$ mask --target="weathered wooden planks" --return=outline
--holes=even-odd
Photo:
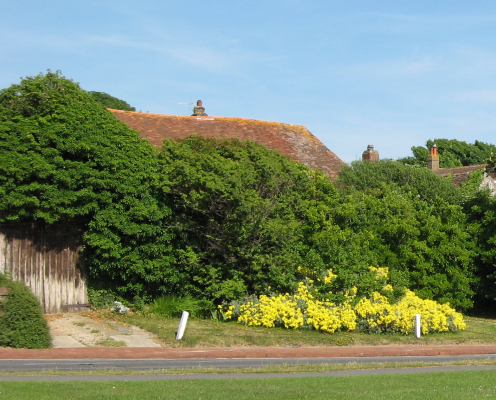
[[[81,246],[82,231],[79,227],[67,225],[19,224],[0,224],[0,273],[9,274],[15,280],[24,282],[38,298],[43,306],[46,313],[54,313],[62,311],[62,305],[69,304],[84,304],[88,303],[85,273],[79,260],[79,253]]]

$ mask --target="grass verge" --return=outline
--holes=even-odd
[[[223,322],[190,318],[187,327],[184,337],[181,341],[176,341],[175,336],[180,318],[167,318],[150,315],[145,316],[137,315],[120,315],[108,312],[93,312],[86,315],[101,319],[114,320],[127,324],[134,325],[153,333],[168,347],[248,347],[252,346],[263,347],[303,347],[326,346],[344,346],[363,345],[367,346],[386,345],[427,345],[470,344],[496,344],[496,320],[466,317],[467,327],[465,331],[457,332],[438,333],[422,336],[419,340],[412,335],[390,334],[373,334],[365,332],[338,332],[331,334],[313,330],[290,330],[278,328],[247,327],[233,322]]]
[[[224,398],[285,400],[289,398],[308,399],[411,399],[448,399],[452,400],[463,399],[496,398],[496,371],[462,371],[460,372],[444,372],[425,374],[416,374],[369,376],[290,378],[218,380],[99,382],[0,382],[0,394],[3,399],[11,399],[22,400],[35,398],[39,400],[52,399],[120,399],[199,399],[204,400]]]

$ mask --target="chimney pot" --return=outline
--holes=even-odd
[[[435,144],[431,147],[430,152],[427,161],[428,168],[434,171],[436,171],[440,169],[440,159],[438,154],[437,153],[437,147]]]
[[[199,100],[197,101],[197,105],[193,107],[193,112],[192,116],[207,116],[206,112],[205,114],[205,109],[202,104],[202,102],[203,101]]]
[[[379,155],[378,151],[374,150],[374,146],[369,144],[367,147],[367,150],[363,152],[362,156],[362,160],[367,161],[378,161],[379,159]]]

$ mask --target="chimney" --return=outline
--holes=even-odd
[[[437,147],[435,143],[430,149],[430,153],[427,160],[427,167],[433,171],[437,171],[440,167],[439,168],[440,163],[439,156],[437,153]]]
[[[202,101],[198,99],[197,104],[197,105],[193,107],[193,112],[192,116],[207,116],[206,112],[205,114],[205,109],[202,105]]]
[[[365,161],[378,161],[379,159],[379,155],[378,151],[374,150],[374,146],[372,145],[368,145],[367,148],[367,150],[363,152],[362,156],[362,160]]]

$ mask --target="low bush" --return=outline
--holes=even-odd
[[[214,308],[213,304],[209,301],[196,299],[189,295],[183,296],[169,295],[165,295],[156,299],[150,307],[149,312],[158,315],[166,317],[180,317],[183,311],[187,311],[192,317],[201,317],[210,315],[210,310]]]
[[[0,346],[16,348],[39,349],[51,347],[51,339],[47,323],[43,316],[42,308],[38,300],[30,290],[23,283],[11,281],[0,274],[0,286],[10,288],[10,290],[7,301],[0,304]]]
[[[392,286],[386,283],[380,291],[373,292],[371,296],[357,297],[356,287],[343,291],[344,301],[337,303],[331,301],[315,287],[313,280],[306,278],[299,283],[297,291],[293,294],[277,294],[253,296],[240,301],[233,301],[218,308],[226,320],[236,318],[238,322],[251,326],[282,327],[289,329],[310,328],[330,333],[338,331],[364,331],[382,333],[386,332],[413,333],[415,314],[421,314],[421,329],[423,334],[435,332],[456,331],[465,329],[464,317],[447,304],[440,304],[432,300],[423,300],[407,289],[400,301],[390,302],[386,294],[394,290]],[[377,280],[383,280],[387,275],[388,269],[370,267],[377,275]],[[331,280],[338,277],[329,269],[323,280]]]

